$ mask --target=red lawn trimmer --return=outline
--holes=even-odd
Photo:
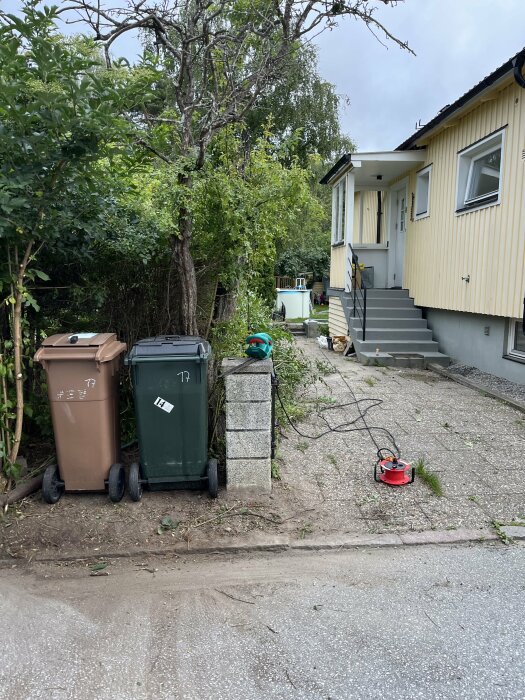
[[[374,468],[374,481],[381,482],[393,486],[399,486],[414,482],[415,476],[415,468],[408,463],[402,460],[392,453],[391,455],[385,458],[381,455],[382,449],[378,453],[378,460]]]

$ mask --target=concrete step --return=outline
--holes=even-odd
[[[362,364],[400,367],[421,368],[425,368],[432,364],[438,364],[445,367],[450,364],[450,357],[438,352],[402,353],[397,354],[395,353],[380,352],[378,356],[375,352],[366,352],[360,354],[359,358]]]
[[[376,318],[422,318],[422,310],[417,307],[403,307],[399,308],[393,307],[386,307],[367,304],[367,319]],[[353,311],[353,307],[352,306],[349,310],[350,315]]]
[[[407,289],[385,289],[371,288],[367,290],[367,299],[378,298],[408,298],[409,294]],[[353,298],[353,292],[345,292],[345,296],[348,296],[349,298]],[[363,294],[361,289],[358,294],[360,296]]]
[[[383,342],[390,341],[405,341],[410,342],[417,340],[432,341],[432,331],[426,327],[414,329],[401,327],[391,328],[378,327],[366,324],[366,340],[375,340]],[[362,340],[362,328],[357,329],[352,329],[352,338],[355,340]]]
[[[357,353],[375,352],[378,347],[380,352],[393,353],[391,352],[406,353],[435,352],[439,352],[438,342],[430,340],[416,340],[412,341],[402,340],[368,340],[362,341],[355,338],[354,345]]]
[[[387,308],[407,308],[414,307],[414,300],[407,296],[401,297],[392,297],[388,296],[382,297],[367,297],[367,306],[376,306]],[[358,295],[357,299],[357,303],[361,303],[363,307],[363,298]],[[347,303],[353,307],[353,298],[348,298]]]
[[[420,317],[388,318],[371,316],[367,320],[367,327],[370,326],[385,328],[427,329],[427,320]],[[360,330],[361,327],[361,323],[360,319],[351,316],[350,321],[350,326]]]

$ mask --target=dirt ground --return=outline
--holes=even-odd
[[[273,481],[273,494],[244,502],[230,496],[222,484],[218,499],[212,501],[206,493],[181,491],[145,492],[141,502],[133,503],[126,494],[121,503],[113,505],[104,494],[65,494],[55,506],[46,505],[38,492],[6,512],[0,520],[0,558],[95,557],[132,551],[167,552],[176,548],[212,547],[244,541],[263,543],[282,536],[299,540],[351,533],[383,533],[464,528],[484,529],[496,522],[513,523],[525,517],[525,471],[520,467],[525,446],[525,416],[511,407],[429,371],[404,370],[362,366],[335,353],[322,353],[314,341],[298,340],[301,349],[314,359],[331,362],[333,371],[303,393],[301,401],[316,411],[298,425],[303,437],[284,425],[275,464],[282,478]],[[413,463],[422,459],[427,469],[438,476],[444,494],[438,497],[422,479],[398,489],[375,483],[373,476],[376,448],[365,430],[329,432],[318,440],[310,437],[358,418],[354,397],[365,405],[381,400],[366,416],[380,445],[390,446],[387,430],[394,436],[404,458]],[[136,455],[127,452],[127,463]],[[363,426],[359,421],[349,428]]]

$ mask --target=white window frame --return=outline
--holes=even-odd
[[[503,178],[505,131],[501,129],[458,153],[456,199],[456,216],[487,207],[499,205],[501,201]],[[480,159],[493,152],[499,148],[501,154],[500,163],[499,184],[498,191],[466,200],[471,185],[474,168],[474,164]]]
[[[508,339],[507,350],[507,354],[509,357],[522,359],[525,360],[525,352],[520,351],[515,349],[514,346],[515,342],[516,326],[518,323],[522,323],[522,319],[509,319]]]
[[[414,220],[416,221],[430,216],[430,194],[431,180],[432,164],[430,164],[416,174],[416,187],[414,207]],[[423,179],[428,177],[428,183],[427,194],[426,209],[420,213],[417,213],[419,208],[418,204],[421,193],[421,186],[420,184]]]
[[[347,205],[346,200],[347,193],[346,178],[345,176],[334,188],[333,206],[334,210],[333,223],[333,231],[332,244],[335,245],[343,243],[345,242]]]

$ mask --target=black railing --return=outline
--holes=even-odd
[[[361,324],[362,332],[362,340],[366,341],[367,294],[367,289],[363,281],[362,272],[359,266],[359,260],[351,245],[349,243],[350,256],[349,258],[351,274],[351,288],[353,299],[353,317],[358,318]]]

